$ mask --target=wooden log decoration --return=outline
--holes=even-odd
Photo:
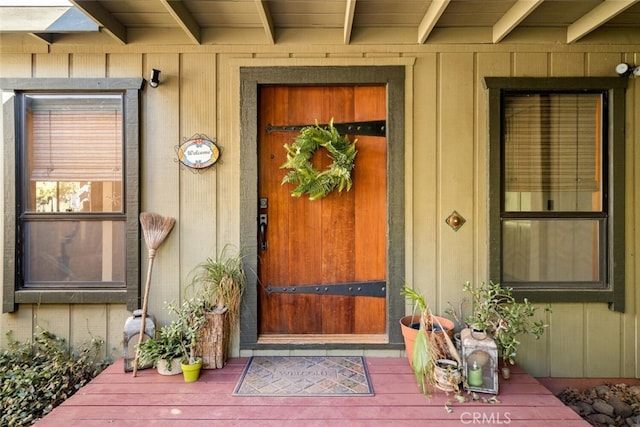
[[[227,308],[222,306],[217,306],[214,310],[206,314],[207,320],[200,330],[200,334],[198,338],[197,354],[202,357],[204,369],[219,369],[223,368],[226,362],[229,336],[229,326],[226,317]]]

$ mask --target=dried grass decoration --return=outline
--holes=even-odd
[[[175,223],[175,219],[170,217],[164,217],[155,213],[142,212],[140,215],[140,221],[143,231],[144,238],[148,249],[148,258],[149,260],[145,288],[141,319],[141,329],[139,335],[138,347],[142,343],[147,311],[150,286],[152,269],[157,250],[172,230]],[[135,377],[137,373],[139,358],[139,351],[136,349],[136,355],[133,364],[133,376]]]
[[[438,382],[439,379],[447,383],[447,391],[455,391],[456,395],[460,395],[459,382],[459,369],[462,365],[462,361],[456,348],[437,317],[433,315],[424,298],[413,289],[404,284],[401,294],[412,299],[420,310],[420,329],[415,339],[411,364],[419,388],[422,393],[428,396],[430,395],[430,386],[434,385],[445,390]],[[446,369],[441,379],[436,374],[438,363],[443,359],[455,360],[457,364],[454,368]],[[435,325],[443,333],[427,333],[427,331],[435,331]]]
[[[298,197],[307,194],[310,200],[316,200],[325,197],[335,189],[341,192],[345,189],[349,191],[352,185],[351,172],[354,166],[354,162],[357,151],[355,147],[356,139],[353,143],[346,137],[341,136],[334,126],[332,118],[326,129],[318,125],[317,120],[315,125],[303,128],[291,146],[285,143],[284,147],[287,153],[287,160],[280,168],[291,169],[282,180],[282,184],[291,183],[298,186],[291,192],[291,196]],[[332,162],[327,169],[321,172],[313,166],[310,160],[317,149],[322,147],[326,149]]]
[[[201,335],[198,339],[198,354],[202,356],[205,369],[218,369],[223,367],[229,354],[230,346],[230,335],[238,328],[240,321],[240,307],[246,284],[246,278],[241,251],[227,245],[217,258],[209,258],[198,264],[190,274],[190,285],[195,295],[202,299],[205,305],[207,321],[201,330]]]

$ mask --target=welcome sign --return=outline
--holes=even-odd
[[[189,139],[179,146],[178,151],[178,158],[181,163],[189,168],[200,169],[206,168],[211,166],[217,162],[220,156],[220,149],[215,143],[209,139],[200,136]]]

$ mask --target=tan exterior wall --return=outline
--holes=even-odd
[[[640,64],[640,45],[575,44],[567,45],[533,43],[489,45],[457,44],[342,46],[313,44],[323,36],[309,32],[307,40],[289,40],[285,31],[278,45],[170,45],[171,34],[157,36],[166,39],[166,45],[149,35],[131,32],[128,46],[70,41],[49,46],[28,37],[4,36],[0,41],[0,77],[148,77],[151,68],[161,69],[161,86],[142,91],[141,188],[141,209],[177,218],[177,225],[160,249],[154,265],[150,310],[163,323],[169,320],[163,303],[181,298],[186,276],[196,263],[219,252],[226,243],[239,244],[240,219],[240,169],[239,70],[240,66],[355,65],[406,65],[406,280],[427,295],[435,312],[442,312],[450,301],[456,305],[463,296],[462,285],[465,281],[480,282],[487,278],[486,101],[481,79],[486,76],[615,76],[614,66],[621,61]],[[578,377],[640,377],[640,262],[637,255],[640,249],[640,166],[640,80],[631,78],[627,92],[626,145],[626,314],[610,312],[605,304],[553,304],[553,315],[544,315],[551,327],[540,341],[525,343],[518,361],[535,376]],[[91,335],[107,338],[107,352],[114,357],[120,357],[122,327],[129,313],[124,305],[22,305],[16,313],[0,315],[0,331],[13,330],[17,338],[26,340],[39,325],[69,339],[72,343],[84,341]],[[199,174],[178,165],[175,146],[197,132],[216,138],[223,151],[220,164]],[[455,233],[443,221],[455,209],[468,221]],[[142,273],[146,272],[146,251],[142,240]],[[400,349],[384,355],[402,355]],[[240,354],[236,343],[233,355]]]

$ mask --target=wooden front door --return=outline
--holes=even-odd
[[[386,299],[385,295],[387,228],[386,172],[387,152],[385,137],[350,135],[349,139],[357,138],[357,154],[352,174],[353,184],[351,191],[333,192],[319,200],[311,201],[305,196],[297,198],[291,196],[294,184],[280,184],[287,171],[281,168],[287,155],[282,145],[293,142],[297,132],[267,131],[268,126],[319,124],[327,123],[332,119],[337,123],[384,120],[386,113],[386,89],[385,85],[367,86],[299,86],[265,85],[259,87],[258,148],[259,175],[258,192],[260,200],[259,216],[267,223],[264,233],[258,232],[258,332],[260,341],[281,339],[285,342],[308,340],[319,342],[353,342],[358,334],[363,342],[379,342],[386,332]],[[315,152],[312,161],[319,170],[324,170],[331,161],[323,148]],[[358,289],[370,289],[371,282],[381,283],[383,295],[358,296]]]

